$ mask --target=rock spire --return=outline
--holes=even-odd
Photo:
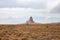
[[[25,22],[29,24],[34,23],[32,16],[31,18],[30,16],[29,20],[28,20]]]

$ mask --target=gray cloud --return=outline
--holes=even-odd
[[[0,8],[7,7],[15,7],[16,5],[16,0],[0,0]]]
[[[52,9],[50,13],[60,13],[60,4],[57,5],[57,6]]]
[[[25,2],[27,1],[23,2],[23,1],[18,3],[16,0],[0,0],[0,8],[9,7],[15,7],[26,8],[30,8],[41,9],[45,9],[46,7],[46,3],[44,2],[39,2],[38,0],[35,2],[29,1],[31,2]]]
[[[21,3],[16,6],[19,7],[28,8],[32,8],[41,9],[39,8],[43,9],[47,7],[46,6],[44,3],[40,2],[26,2],[28,3],[24,2],[26,3]]]

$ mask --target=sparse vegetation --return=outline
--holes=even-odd
[[[20,24],[22,25],[0,25],[0,40],[60,40],[60,24],[27,24],[29,25],[25,24]]]

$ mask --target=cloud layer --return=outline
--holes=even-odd
[[[17,8],[15,7],[26,8],[33,8],[38,9],[42,9],[46,8],[46,4],[43,0],[43,2],[39,0],[29,0],[31,1],[25,0],[27,1],[21,0],[23,1],[17,0],[0,0],[0,8],[2,8],[9,7],[9,8],[13,7]]]
[[[59,2],[60,0],[0,0],[0,23],[23,23],[31,16],[34,18],[34,21],[36,21],[36,22],[40,22],[40,23],[43,22],[44,23],[44,22],[60,22],[60,14],[51,14],[51,13],[49,13],[50,11],[54,13],[55,12],[55,13],[58,13],[58,12],[60,13],[60,6],[58,4],[59,4]],[[53,9],[51,10],[51,9]],[[58,6],[57,5],[58,5]],[[49,12],[48,12],[49,11]]]
[[[0,0],[0,8],[7,7],[12,7],[16,6],[16,0]]]
[[[51,13],[60,13],[60,4],[59,4],[51,10]]]

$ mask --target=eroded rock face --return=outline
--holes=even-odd
[[[31,16],[28,21],[25,22],[29,24],[34,23],[33,18]]]

